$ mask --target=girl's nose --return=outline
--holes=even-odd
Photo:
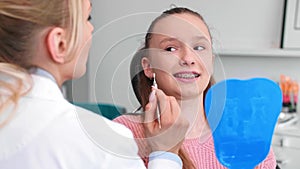
[[[191,49],[187,47],[186,46],[185,50],[184,50],[179,54],[181,55],[179,59],[180,59],[180,65],[184,66],[188,66],[196,64],[195,63],[195,52]]]

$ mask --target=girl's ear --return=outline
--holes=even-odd
[[[66,40],[66,34],[65,30],[59,27],[55,27],[50,30],[46,39],[47,47],[50,54],[51,59],[55,62],[61,64],[65,62],[66,58],[67,47]]]
[[[150,60],[148,58],[144,57],[143,57],[141,61],[142,66],[144,71],[145,76],[151,79],[153,78],[153,71],[151,67]]]

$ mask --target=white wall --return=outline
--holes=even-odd
[[[129,74],[129,63],[132,55],[143,42],[144,34],[153,18],[157,16],[164,10],[169,8],[171,3],[177,6],[185,6],[195,10],[203,15],[211,30],[216,48],[237,50],[257,50],[279,48],[280,44],[283,10],[283,0],[199,0],[195,1],[145,0],[129,0],[125,1],[115,0],[92,0],[93,6],[92,21],[95,27],[93,39],[93,43],[88,64],[89,68],[87,77],[82,79],[79,85],[75,84],[73,92],[74,100],[85,100],[95,102],[113,103],[124,106],[129,110],[133,110],[137,103],[131,89]],[[280,74],[283,73],[300,80],[299,76],[300,68],[300,56],[297,58],[252,57],[244,56],[234,56],[218,57],[216,64],[216,75],[218,81],[224,78],[235,77],[244,78],[256,76],[263,76],[278,80]]]

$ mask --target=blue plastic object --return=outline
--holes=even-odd
[[[235,79],[229,79],[220,82],[211,87],[206,96],[205,101],[205,110],[207,119],[211,129],[212,129],[216,155],[221,164],[230,169],[252,169],[265,159],[269,152],[271,144],[273,132],[280,112],[282,107],[282,94],[278,85],[274,82],[265,78],[254,78],[243,80]]]

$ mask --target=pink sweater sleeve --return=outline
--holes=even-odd
[[[138,155],[142,158],[145,164],[145,166],[147,166],[149,159],[150,158],[148,158],[151,151],[145,139],[144,129],[143,128],[141,116],[137,115],[123,115],[114,119],[113,121],[117,122],[124,125],[131,130],[134,136],[134,137],[139,149]]]
[[[225,167],[220,164],[217,159],[214,150],[213,138],[208,138],[207,140],[201,143],[197,140],[186,139],[184,142],[183,147],[187,153],[198,169],[225,169]],[[114,121],[122,124],[129,128],[132,132],[135,138],[135,140],[139,148],[139,155],[144,161],[146,167],[148,163],[148,156],[150,152],[149,145],[148,147],[146,142],[145,137],[141,116],[127,115],[122,115],[113,120]],[[274,153],[272,149],[271,149],[268,155],[264,161],[258,165],[255,169],[276,169],[276,161]]]

